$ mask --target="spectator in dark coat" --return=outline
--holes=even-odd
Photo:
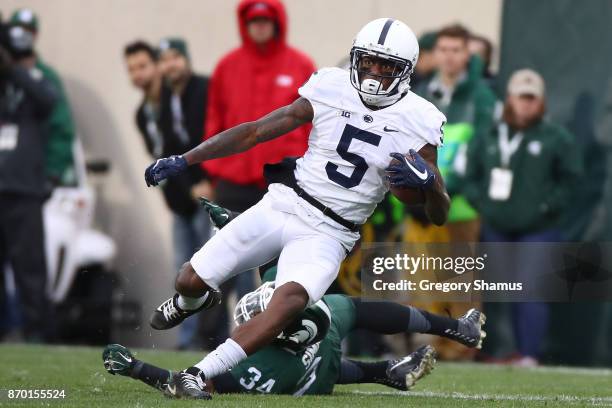
[[[136,124],[142,136],[148,151],[152,157],[157,158],[163,157],[162,155],[164,146],[163,139],[159,126],[159,117],[162,82],[162,77],[157,63],[158,59],[157,51],[150,45],[143,41],[134,41],[126,46],[124,50],[124,56],[129,76],[132,83],[135,87],[142,91],[143,98],[136,112]]]
[[[543,246],[536,251],[523,249],[535,242],[557,242],[562,240],[561,223],[571,195],[582,172],[583,164],[580,150],[571,134],[561,126],[545,119],[545,84],[543,79],[535,70],[521,69],[512,74],[507,87],[507,96],[501,121],[473,140],[470,146],[465,190],[466,196],[479,211],[483,220],[482,239],[489,242],[522,242],[521,250],[513,254],[515,275],[507,278],[528,285],[549,260],[547,248]],[[548,328],[548,305],[541,302],[518,302],[511,305],[513,326],[518,354],[513,362],[520,365],[534,365],[538,363],[542,344]]]
[[[7,261],[12,268],[18,296],[21,301],[21,313],[24,320],[24,334],[27,341],[44,341],[52,335],[51,304],[46,293],[47,278],[42,211],[43,204],[50,192],[45,172],[45,157],[48,138],[46,123],[57,101],[57,94],[53,85],[37,68],[27,69],[22,62],[33,55],[33,36],[22,27],[14,26],[7,31],[0,42],[0,303],[4,312],[8,303],[5,287],[4,265]]]

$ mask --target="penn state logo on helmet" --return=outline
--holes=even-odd
[[[390,18],[379,18],[368,23],[360,30],[354,40],[350,55],[350,76],[352,85],[359,93],[365,104],[381,107],[389,106],[398,101],[409,89],[410,76],[418,59],[419,51],[418,41],[412,30],[403,22]],[[380,72],[373,73],[368,69],[372,61],[382,62]]]

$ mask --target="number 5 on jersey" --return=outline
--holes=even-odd
[[[330,180],[346,188],[351,188],[360,184],[369,166],[364,158],[354,153],[348,151],[352,140],[357,139],[374,146],[378,146],[381,140],[381,136],[355,127],[347,124],[343,132],[336,150],[341,158],[353,164],[355,167],[350,177],[338,172],[338,165],[328,162],[325,168],[328,176]]]

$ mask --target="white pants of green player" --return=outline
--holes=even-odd
[[[218,289],[221,284],[235,275],[262,265],[279,256],[275,286],[279,287],[288,282],[295,282],[303,286],[309,296],[309,305],[319,301],[337,276],[340,265],[346,255],[346,250],[339,240],[321,231],[310,225],[297,215],[277,209],[273,204],[274,199],[268,192],[259,203],[237,217],[210,239],[190,260],[191,265],[201,279],[212,288]]]

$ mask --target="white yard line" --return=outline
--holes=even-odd
[[[473,400],[495,400],[535,402],[557,402],[580,403],[589,403],[597,405],[612,406],[612,397],[582,397],[569,395],[547,396],[522,395],[520,394],[513,395],[493,394],[468,394],[456,392],[449,393],[425,391],[400,392],[386,391],[374,392],[354,390],[350,393],[364,395],[397,395],[436,398],[452,399]]]
[[[570,366],[548,366],[526,367],[517,367],[508,365],[496,364],[472,363],[442,363],[438,366],[449,366],[461,368],[464,368],[469,366],[477,368],[495,369],[507,371],[518,370],[546,373],[554,373],[575,375],[598,376],[612,376],[612,369],[602,368],[568,367]]]

